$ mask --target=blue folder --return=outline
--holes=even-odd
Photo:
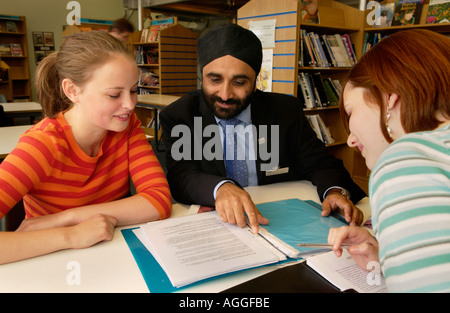
[[[268,231],[276,236],[280,239],[301,251],[305,251],[308,249],[295,246],[298,243],[326,243],[329,229],[343,226],[347,224],[340,215],[336,214],[326,217],[321,217],[321,206],[315,202],[311,201],[304,201],[297,199],[290,199],[273,202],[269,202],[256,205],[261,214],[269,220],[269,225],[264,226]],[[165,292],[164,293],[176,291],[186,287],[179,288],[173,287],[169,279],[157,261],[134,234],[132,228],[120,230],[121,231],[148,287],[150,292]],[[195,284],[204,282],[202,281]]]

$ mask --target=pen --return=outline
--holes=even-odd
[[[296,246],[308,248],[332,248],[332,245],[323,243],[297,243]],[[347,248],[351,246],[352,245],[341,245],[341,248]]]

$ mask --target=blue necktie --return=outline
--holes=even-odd
[[[223,145],[225,164],[226,169],[227,177],[235,180],[243,187],[248,186],[248,172],[245,157],[245,151],[242,151],[242,148],[238,145],[237,140],[237,135],[234,131],[235,126],[241,123],[241,121],[235,118],[227,120],[221,120],[220,123],[223,128],[224,132],[224,145]]]

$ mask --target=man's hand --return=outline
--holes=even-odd
[[[245,227],[246,223],[245,215],[247,215],[248,220],[253,233],[257,233],[259,228],[259,224],[266,225],[270,222],[267,219],[263,217],[254,204],[250,196],[246,191],[231,183],[224,183],[218,190],[216,194],[215,208],[223,222],[227,222],[231,224],[236,224],[241,227]]]
[[[340,214],[344,216],[346,221],[350,223],[351,226],[358,226],[362,224],[364,217],[362,211],[353,204],[350,199],[343,195],[337,192],[328,192],[322,204],[322,216],[328,216],[332,211],[336,211]]]

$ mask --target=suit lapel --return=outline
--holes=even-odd
[[[270,148],[271,129],[271,125],[275,123],[272,112],[270,112],[269,107],[266,102],[263,98],[264,95],[262,91],[257,90],[254,95],[252,99],[251,113],[252,115],[252,124],[256,127],[257,135],[255,138],[256,142],[256,168],[258,180],[258,183],[260,183],[266,172],[261,171],[261,163],[262,163],[260,151],[271,151]],[[262,131],[263,127],[266,127],[266,135]]]

